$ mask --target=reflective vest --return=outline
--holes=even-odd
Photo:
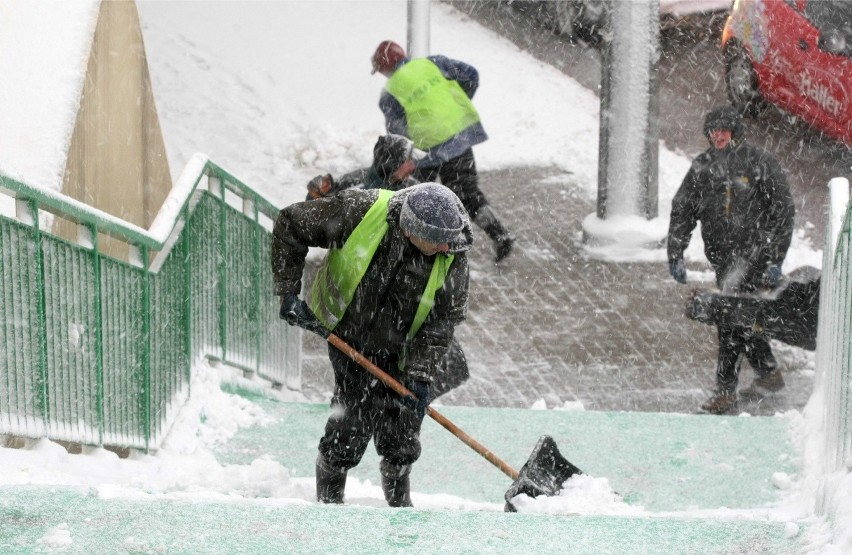
[[[388,204],[394,192],[380,189],[378,198],[345,242],[341,248],[330,249],[317,274],[312,288],[311,309],[318,318],[329,330],[333,330],[342,318],[389,227],[387,220]],[[453,254],[447,255],[439,253],[435,255],[431,272],[417,309],[414,319],[406,337],[409,341],[415,336],[426,319],[434,304],[435,294],[443,285],[454,258]]]
[[[406,63],[395,71],[388,80],[385,88],[401,105],[406,115],[407,133],[417,148],[425,150],[445,142],[480,120],[479,114],[462,88],[456,81],[446,79],[438,66],[426,58],[417,58]]]

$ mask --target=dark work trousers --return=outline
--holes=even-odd
[[[398,395],[333,346],[329,345],[329,356],[335,374],[335,389],[331,404],[333,413],[326,423],[325,432],[319,444],[319,452],[331,466],[344,471],[354,467],[360,462],[372,437],[377,453],[384,459],[382,464],[397,467],[411,464],[419,458],[421,451],[419,436],[422,422],[415,410],[404,407],[400,404]],[[380,368],[389,373],[396,368],[397,356],[379,356],[362,353]]]
[[[418,168],[414,177],[420,182],[436,182],[440,177],[440,183],[452,190],[460,199],[471,219],[475,218],[480,208],[488,203],[478,184],[478,177],[472,149],[468,149],[463,154],[436,167]]]
[[[717,366],[717,387],[720,392],[732,393],[736,391],[742,358],[745,357],[758,375],[762,376],[769,373],[777,367],[777,362],[767,341],[750,330],[742,327],[718,326],[719,351]]]

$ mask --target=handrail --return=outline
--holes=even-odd
[[[187,208],[204,175],[214,175],[224,178],[227,189],[246,199],[254,202],[259,212],[274,220],[279,211],[271,202],[241,182],[230,173],[210,160],[203,154],[195,154],[186,165],[181,175],[164,201],[149,230],[145,229],[55,191],[33,187],[6,175],[0,169],[0,191],[20,201],[34,201],[48,211],[78,224],[96,225],[99,232],[153,250],[160,250],[167,243],[169,236],[179,222],[181,213]]]
[[[0,216],[0,434],[50,438],[86,444],[156,449],[189,392],[190,368],[202,355],[295,390],[300,388],[301,334],[278,321],[269,260],[270,228],[279,211],[273,204],[200,153],[192,157],[147,230],[58,193],[34,187],[0,173],[0,192],[16,199],[18,219]],[[69,241],[40,228],[40,211],[51,213],[78,225],[77,241]],[[129,244],[131,260],[121,261],[100,251],[98,238],[101,233]],[[243,202],[241,210],[227,197],[229,192]]]

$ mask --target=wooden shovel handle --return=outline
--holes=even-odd
[[[426,412],[430,417],[495,466],[514,481],[518,478],[518,472],[436,410],[429,405]],[[327,341],[329,342],[402,397],[417,397],[406,388],[398,381],[377,366],[334,334],[328,334]]]

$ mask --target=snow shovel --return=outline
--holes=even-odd
[[[690,319],[709,324],[743,328],[769,339],[776,339],[785,343],[808,350],[815,350],[818,320],[821,273],[816,267],[804,266],[794,270],[771,292],[760,294],[724,294],[716,290],[694,289],[687,300],[686,315]]]
[[[559,493],[564,482],[575,474],[582,474],[581,470],[564,458],[560,453],[554,440],[549,436],[542,436],[528,459],[519,472],[512,467],[429,405],[426,412],[434,420],[491,463],[514,481],[505,494],[505,512],[517,512],[516,507],[511,503],[514,497],[523,493],[534,498],[540,495],[553,496]],[[325,328],[318,320],[307,322],[303,320],[298,324],[305,329],[321,336],[375,377],[402,397],[417,397],[398,381],[377,366],[348,344]]]

